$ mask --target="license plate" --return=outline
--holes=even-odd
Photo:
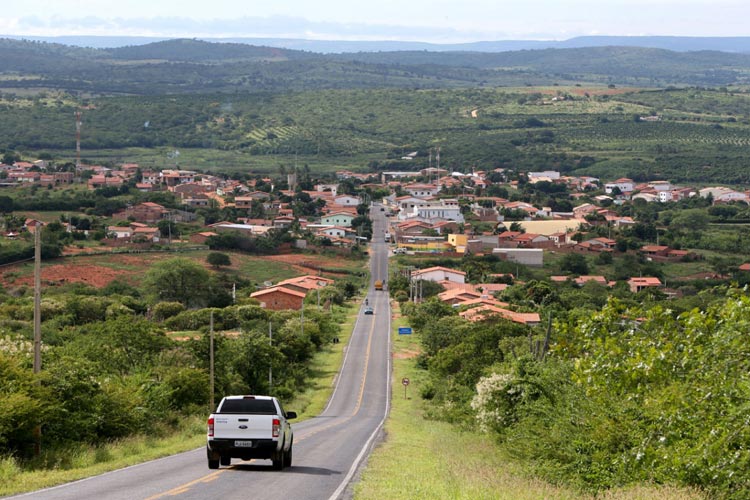
[[[235,447],[251,447],[253,446],[253,442],[251,441],[244,440],[242,441],[235,441],[234,444]]]

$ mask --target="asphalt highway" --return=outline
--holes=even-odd
[[[280,471],[272,470],[270,461],[258,460],[246,462],[233,458],[231,466],[208,470],[205,448],[198,449],[59,486],[14,497],[23,498],[64,500],[205,499],[334,499],[350,497],[353,480],[373,446],[381,436],[383,423],[388,412],[391,365],[389,336],[391,312],[386,291],[374,291],[374,280],[388,281],[388,249],[384,241],[385,217],[379,206],[374,204],[371,212],[374,236],[370,246],[371,277],[366,302],[375,310],[373,315],[363,315],[364,306],[360,310],[331,399],[320,416],[294,424],[293,466]]]

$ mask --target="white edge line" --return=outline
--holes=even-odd
[[[373,441],[382,428],[390,410],[391,392],[391,341],[392,331],[391,321],[390,306],[389,304],[388,327],[388,345],[387,362],[386,385],[387,389],[386,396],[386,406],[382,419],[365,444],[353,463],[347,474],[339,486],[329,498],[329,500],[337,500],[339,497],[348,486],[352,478],[364,457],[365,454],[369,449]]]

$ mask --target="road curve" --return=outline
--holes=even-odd
[[[152,461],[59,486],[12,497],[61,500],[208,499],[336,499],[350,496],[348,489],[356,471],[380,435],[389,406],[390,376],[390,308],[386,292],[374,291],[373,284],[378,278],[386,282],[388,275],[388,250],[384,241],[385,217],[378,204],[371,210],[374,234],[370,249],[371,259],[371,278],[366,299],[374,311],[374,315],[359,314],[329,404],[319,416],[294,425],[293,467],[273,472],[270,461],[258,460],[246,462],[234,459],[229,467],[209,471],[204,448]]]

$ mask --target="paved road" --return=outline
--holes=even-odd
[[[349,497],[352,478],[379,436],[388,410],[390,380],[390,309],[386,293],[373,290],[374,279],[387,280],[387,247],[383,240],[385,225],[384,215],[377,204],[372,210],[374,239],[371,245],[371,278],[367,299],[375,315],[359,314],[332,397],[326,409],[318,417],[293,425],[295,439],[292,467],[279,471],[272,471],[270,461],[260,460],[244,462],[234,458],[231,466],[215,470],[208,470],[204,448],[153,461],[57,487],[14,497],[23,498],[65,500],[138,499],[280,499],[332,499]]]

